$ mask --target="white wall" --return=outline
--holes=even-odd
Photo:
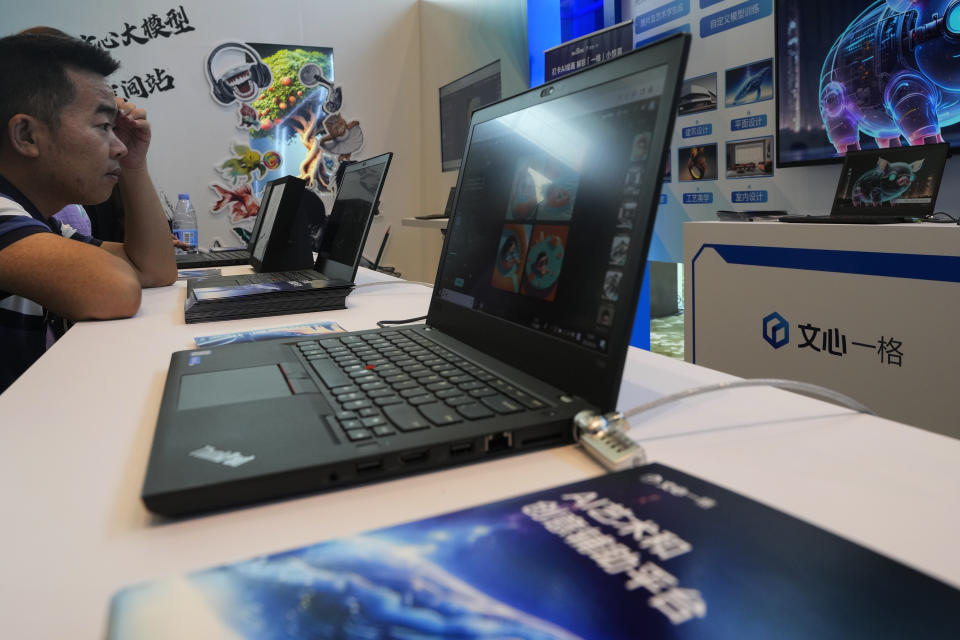
[[[122,31],[125,23],[138,25],[150,14],[162,15],[182,5],[194,31],[110,50],[122,65],[114,78],[125,78],[161,67],[175,78],[175,89],[153,94],[136,102],[146,108],[155,133],[148,158],[156,189],[175,202],[177,192],[189,192],[199,213],[201,241],[206,244],[216,235],[227,241],[231,236],[225,218],[208,213],[216,197],[209,184],[219,179],[214,167],[228,157],[230,142],[247,140],[245,133],[237,128],[236,106],[222,107],[212,100],[203,64],[214,45],[224,40],[334,47],[335,79],[344,91],[343,116],[361,121],[365,143],[358,156],[367,157],[391,150],[395,155],[382,198],[382,211],[399,228],[399,216],[420,210],[420,66],[419,9],[417,0],[365,0],[346,2],[327,0],[275,0],[267,5],[249,0],[180,0],[165,2],[154,0],[103,0],[95,4],[71,2],[24,3],[0,0],[4,34],[39,24],[57,27],[73,35],[105,35],[111,31]],[[386,254],[386,262],[403,255],[395,243]]]
[[[230,242],[230,230],[224,216],[208,213],[216,197],[209,184],[219,179],[214,167],[227,158],[230,143],[248,138],[236,125],[236,106],[221,107],[211,99],[203,64],[214,45],[225,40],[327,47],[334,49],[335,82],[344,88],[343,117],[361,121],[365,143],[358,156],[364,158],[391,150],[395,155],[382,197],[381,211],[391,225],[391,239],[382,262],[396,266],[406,277],[433,281],[441,242],[438,231],[401,227],[400,218],[441,211],[457,172],[441,173],[437,89],[442,85],[497,58],[501,60],[504,96],[527,88],[526,0],[275,0],[268,4],[246,0],[103,0],[95,4],[72,2],[33,2],[0,0],[4,35],[35,25],[55,26],[73,35],[106,36],[109,31],[122,31],[125,23],[139,25],[145,17],[183,8],[194,31],[110,50],[122,65],[114,79],[124,79],[162,68],[175,79],[175,89],[153,94],[136,102],[146,108],[155,133],[149,157],[151,173],[158,191],[174,202],[178,192],[189,192],[200,216],[201,243],[208,244],[215,236]]]

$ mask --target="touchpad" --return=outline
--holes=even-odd
[[[179,410],[185,410],[227,405],[293,395],[278,365],[275,364],[213,372],[184,375],[180,381],[180,391],[177,405]]]

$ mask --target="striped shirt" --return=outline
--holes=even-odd
[[[4,390],[36,360],[44,353],[52,340],[48,340],[53,320],[43,307],[34,301],[0,290],[0,393]],[[0,252],[19,240],[36,233],[57,233],[65,237],[99,246],[100,241],[78,232],[68,224],[63,224],[53,218],[45,219],[36,208],[21,192],[0,175]]]

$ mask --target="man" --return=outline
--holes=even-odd
[[[152,136],[144,111],[115,97],[105,78],[119,66],[108,54],[77,39],[33,34],[0,38],[0,317],[0,392],[8,386],[52,343],[53,315],[69,320],[122,318],[135,314],[140,306],[141,288],[173,284],[177,276],[167,221],[147,171],[146,154]],[[101,242],[51,218],[67,204],[95,204],[106,200],[117,183],[125,206],[125,242]]]

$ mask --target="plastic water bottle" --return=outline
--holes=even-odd
[[[173,215],[172,224],[172,230],[177,239],[190,247],[187,249],[178,249],[178,252],[185,253],[196,253],[198,250],[198,226],[196,212],[189,198],[189,194],[181,193]]]

